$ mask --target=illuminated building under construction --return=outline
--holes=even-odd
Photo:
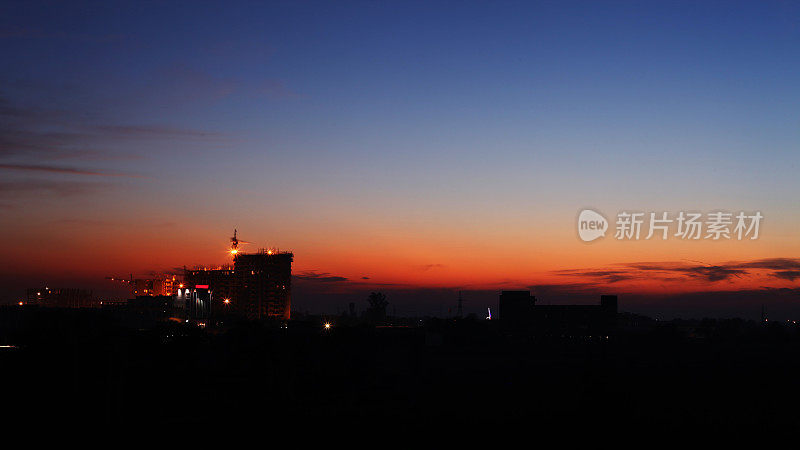
[[[152,278],[140,278],[134,279],[132,275],[129,279],[121,277],[106,277],[106,279],[119,283],[127,284],[133,297],[154,296],[175,296],[177,292],[179,281],[175,275],[164,274],[164,275],[157,275]]]
[[[286,321],[290,319],[291,303],[291,266],[293,259],[293,253],[271,249],[261,249],[254,253],[245,253],[239,250],[239,245],[244,242],[238,239],[235,232],[231,242],[230,253],[233,259],[233,265],[220,266],[215,268],[198,268],[185,270],[183,286],[178,289],[178,298],[186,301],[188,319],[203,324],[223,320],[228,317],[241,317],[254,320],[264,319]]]

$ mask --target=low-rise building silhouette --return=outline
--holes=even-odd
[[[63,308],[89,308],[99,306],[99,301],[94,298],[91,290],[76,289],[68,288],[54,288],[45,287],[41,288],[31,288],[26,290],[26,304],[44,307]]]
[[[601,295],[600,305],[536,305],[536,298],[527,291],[502,291],[500,295],[500,319],[503,330],[519,332],[528,332],[541,335],[564,336],[606,336],[613,332],[616,326],[618,310],[618,300],[616,295]]]

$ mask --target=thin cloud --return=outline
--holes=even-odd
[[[109,159],[120,159],[120,152],[113,149],[121,142],[144,140],[206,140],[223,138],[225,135],[219,132],[177,127],[160,124],[123,124],[89,123],[98,119],[79,111],[68,111],[42,108],[15,103],[4,96],[0,95],[0,152],[0,156],[23,155],[39,158],[43,157],[63,159],[71,157]]]
[[[426,264],[424,265],[416,266],[416,269],[424,272],[433,269],[438,269],[443,268],[446,266],[442,264]]]
[[[800,278],[800,271],[794,270],[788,270],[784,271],[777,271],[773,273],[773,276],[777,278],[792,281],[796,279]]]
[[[635,278],[644,278],[656,276],[663,274],[672,275],[682,275],[689,278],[703,279],[710,282],[722,281],[740,277],[749,273],[747,270],[727,265],[690,265],[679,263],[663,263],[663,264],[653,263],[647,263],[631,264],[627,266],[631,271],[631,276]]]
[[[25,196],[44,196],[67,197],[94,193],[106,190],[113,186],[107,183],[72,181],[32,180],[21,180],[19,181],[6,181],[0,182],[0,197],[6,197],[16,199]]]
[[[112,172],[107,172],[87,169],[83,169],[68,167],[45,165],[13,164],[6,164],[0,163],[0,169],[28,172],[38,172],[64,174],[112,177],[129,177],[138,178],[142,176],[136,175]]]
[[[20,106],[12,102],[5,97],[0,96],[0,117],[3,117],[7,119],[35,119],[39,120],[43,119],[54,120],[60,117],[64,117],[65,113],[62,111]]]
[[[84,33],[65,32],[59,31],[50,31],[39,28],[25,27],[4,27],[0,29],[0,39],[46,39],[73,40],[83,42],[100,42],[100,43],[117,41],[125,38],[126,36],[122,34],[116,34],[96,35]]]
[[[750,261],[732,262],[712,265],[694,261],[689,264],[685,262],[650,262],[619,264],[611,268],[589,269],[573,269],[554,271],[558,275],[593,279],[597,283],[611,284],[629,280],[657,280],[665,282],[678,282],[693,279],[702,280],[712,283],[731,280],[757,274],[761,271],[771,271],[769,275],[779,279],[791,281],[800,278],[800,258],[773,258]]]
[[[306,281],[322,282],[326,283],[335,282],[341,282],[348,281],[348,278],[339,276],[335,276],[328,273],[321,273],[313,271],[307,271],[299,274],[295,275],[295,278]]]
[[[134,139],[145,138],[205,138],[220,137],[224,135],[217,132],[172,127],[157,125],[96,125],[98,126],[85,127],[82,129],[101,135],[122,138],[130,138]]]
[[[747,268],[769,269],[774,270],[800,270],[800,258],[767,258],[769,259],[764,259],[738,264],[738,267]]]
[[[116,226],[122,225],[120,223],[109,221],[104,220],[82,219],[60,219],[51,221],[48,223],[52,225],[67,226],[78,226],[82,227],[87,226],[99,226],[103,227]]]
[[[623,270],[589,270],[585,271],[567,270],[563,271],[556,271],[559,273],[570,276],[576,276],[596,278],[606,283],[614,283],[635,278],[629,271]]]

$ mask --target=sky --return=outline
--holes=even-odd
[[[800,143],[800,5],[793,2],[303,2],[71,2],[3,1],[0,8],[0,281],[4,286],[0,301],[15,303],[27,287],[45,284],[111,290],[104,277],[173,272],[184,266],[227,263],[226,248],[234,227],[251,248],[272,247],[294,251],[295,306],[332,311],[364,298],[366,292],[383,289],[401,312],[439,312],[454,304],[457,290],[473,293],[468,309],[482,312],[501,289],[532,289],[541,301],[595,301],[598,293],[619,293],[622,310],[699,315],[736,303],[736,314],[756,314],[763,302],[778,298],[790,310],[800,291],[799,179]],[[619,212],[761,212],[759,239],[615,240],[613,223]],[[576,219],[584,207],[602,213],[611,223],[606,237],[587,243],[578,238]]]

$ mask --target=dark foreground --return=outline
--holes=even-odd
[[[706,323],[700,332],[687,333],[674,324],[603,338],[549,338],[506,335],[486,321],[430,321],[418,328],[335,327],[325,332],[318,323],[290,323],[287,330],[249,323],[215,334],[177,324],[162,324],[145,332],[120,326],[97,311],[38,311],[23,315],[5,312],[0,343],[17,347],[0,349],[0,378],[3,388],[3,413],[23,422],[44,415],[53,423],[133,424],[252,423],[355,426],[413,424],[496,427],[500,425],[645,426],[667,430],[694,427],[731,430],[791,427],[800,424],[800,392],[795,388],[800,372],[800,337],[794,327],[733,321]]]

